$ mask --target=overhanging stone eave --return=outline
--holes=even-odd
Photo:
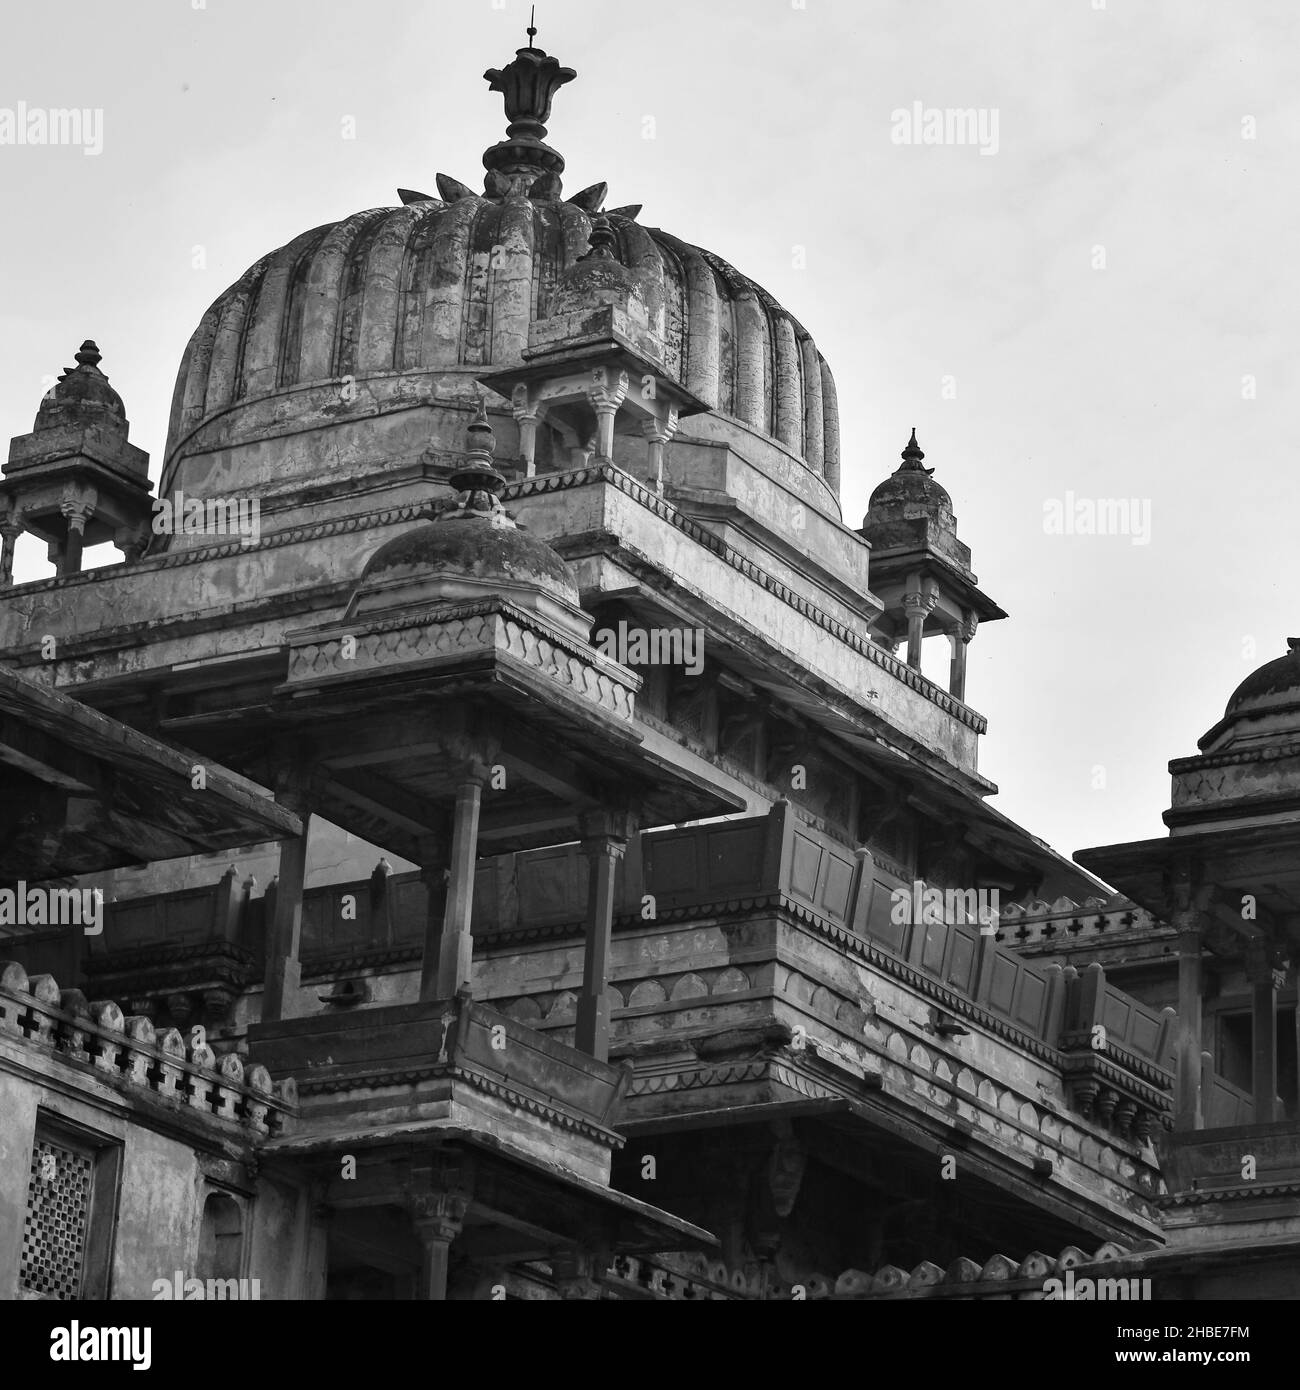
[[[681,418],[707,413],[710,407],[678,380],[668,374],[662,362],[656,361],[620,333],[601,331],[570,343],[525,350],[521,365],[479,377],[478,381],[509,401],[516,386],[542,384],[560,374],[576,373],[600,366],[612,367],[654,377],[656,392],[670,401]]]
[[[983,623],[1006,619],[1009,615],[990,597],[979,588],[973,576],[963,570],[948,557],[929,547],[896,547],[887,549],[873,548],[871,562],[872,582],[876,583],[917,571],[924,577],[932,573],[954,588],[962,602],[976,612]]]
[[[1003,1191],[1008,1191],[1028,1207],[1047,1212],[1054,1218],[1112,1240],[1159,1236],[1159,1225],[1135,1213],[1105,1201],[1096,1193],[1038,1177],[1028,1165],[984,1142],[982,1131],[976,1131],[960,1149],[963,1163],[971,1166],[976,1176]],[[899,1099],[883,1091],[850,1103],[846,1110],[826,1116],[826,1122],[867,1137],[887,1135],[920,1153],[952,1152],[954,1138],[938,1134]]]
[[[69,790],[69,779],[77,785],[77,794],[99,804],[103,813],[97,824],[108,824],[110,807],[120,816],[122,780],[136,783],[135,809],[126,817],[145,834],[164,834],[174,849],[178,839],[195,855],[285,839],[301,833],[300,819],[275,803],[270,793],[224,767],[204,761],[204,787],[194,787],[194,755],[151,738],[57,690],[42,686],[0,665],[0,729],[9,726],[0,739],[0,765],[17,768],[26,776]],[[93,831],[77,843],[99,860],[97,867],[86,866],[82,857],[76,872],[94,872],[139,863],[139,853],[101,841],[99,851],[92,849]],[[20,850],[19,876],[35,880],[67,872],[56,862],[34,864],[31,847]],[[29,746],[25,735],[40,738],[41,748]],[[72,774],[78,767],[93,775],[90,779]],[[54,756],[61,766],[47,763]]]
[[[747,1083],[719,1084],[705,1106],[691,1111],[652,1113],[652,1104],[669,1099],[670,1091],[628,1098],[616,1123],[631,1139],[727,1124],[743,1124],[795,1118],[842,1133],[855,1143],[867,1143],[877,1152],[882,1144],[919,1163],[928,1162],[932,1154],[961,1151],[962,1160],[981,1181],[1010,1193],[1029,1211],[1042,1211],[1065,1226],[1109,1240],[1159,1237],[1159,1225],[1094,1193],[1039,1177],[1020,1159],[993,1147],[979,1131],[964,1139],[959,1150],[954,1149],[955,1141],[909,1108],[901,1098],[875,1086],[859,1097],[837,1096],[812,1099],[778,1084],[768,1089],[784,1091],[786,1098],[727,1104],[727,1092],[740,1092]],[[625,1113],[635,1104],[635,1116]]]
[[[1300,849],[1300,816],[1278,822],[1187,831],[1160,838],[1086,849],[1075,852],[1074,860],[1109,883],[1158,918],[1167,917],[1172,909],[1165,886],[1167,869],[1191,858],[1204,865],[1205,881],[1214,881],[1216,862],[1224,867],[1219,872],[1230,875],[1229,861],[1245,853],[1282,854]]]
[[[258,1148],[263,1162],[323,1159],[323,1170],[337,1175],[337,1153],[354,1148],[371,1149],[433,1143],[440,1147],[462,1147],[490,1155],[565,1189],[593,1217],[608,1216],[626,1223],[617,1237],[620,1246],[630,1252],[675,1249],[716,1248],[720,1243],[712,1233],[681,1218],[555,1164],[548,1163],[498,1135],[486,1131],[434,1121],[423,1121],[404,1126],[358,1130],[326,1136],[295,1136],[268,1141]]]

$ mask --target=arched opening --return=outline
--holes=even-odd
[[[229,1196],[218,1193],[210,1193],[204,1202],[199,1248],[197,1277],[203,1280],[214,1279],[226,1280],[239,1278],[243,1239],[243,1214],[237,1202]]]

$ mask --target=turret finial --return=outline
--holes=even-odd
[[[589,242],[590,250],[579,259],[584,262],[593,259],[618,260],[617,248],[618,240],[607,216],[600,214],[593,219]]]
[[[507,480],[493,465],[496,446],[495,434],[487,415],[485,396],[479,393],[475,414],[466,431],[467,452],[464,461],[458,465],[450,480],[453,487],[462,494],[461,503],[462,510],[490,511],[495,509],[481,497],[474,504],[466,500],[477,494],[486,494],[494,500]]]
[[[925,455],[918,443],[915,426],[908,444],[901,455],[903,461],[899,472],[922,472],[931,476],[935,470],[924,468]]]

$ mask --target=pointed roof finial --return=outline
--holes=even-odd
[[[485,395],[479,392],[475,413],[466,431],[467,450],[465,459],[456,469],[450,480],[453,487],[463,494],[481,491],[495,496],[505,484],[506,479],[494,466],[496,443],[494,432],[487,415]]]
[[[918,443],[915,426],[913,428],[911,437],[901,456],[903,461],[900,472],[921,472],[932,475],[935,470],[924,468],[925,455]]]
[[[495,454],[496,446],[495,435],[487,415],[485,396],[481,391],[478,395],[475,414],[467,430],[468,453],[471,458],[484,460],[490,462]]]
[[[589,242],[590,250],[579,259],[585,261],[595,259],[618,260],[618,240],[607,216],[602,213],[593,219]]]
[[[538,31],[535,24],[535,12],[536,8],[534,4],[531,9],[530,22],[527,32],[529,43],[529,49],[533,50],[534,46],[533,41],[537,36]]]

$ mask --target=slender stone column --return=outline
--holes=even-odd
[[[952,646],[952,658],[950,670],[950,693],[955,698],[964,702],[965,698],[968,654],[968,648],[978,628],[978,619],[973,615],[968,613],[963,622],[949,635]]]
[[[1178,931],[1179,964],[1178,985],[1178,1031],[1175,1127],[1180,1131],[1203,1128],[1202,1093],[1202,984],[1201,939],[1199,927],[1200,914],[1194,910],[1175,912],[1174,923]]]
[[[608,369],[599,366],[593,371],[594,385],[587,390],[587,399],[597,417],[597,428],[595,448],[596,457],[603,461],[612,461],[614,449],[614,427],[617,414],[627,396],[630,386],[628,374],[622,371],[612,383]]]
[[[679,417],[676,409],[670,409],[667,418],[663,420],[652,418],[643,421],[643,432],[649,443],[649,474],[651,485],[657,494],[662,495],[664,490],[664,470],[667,446],[675,435],[679,426]]]
[[[61,551],[59,563],[59,576],[78,574],[81,569],[85,527],[94,508],[82,503],[66,502],[61,505],[61,510],[68,523],[66,542]]]
[[[414,1227],[423,1250],[417,1298],[423,1301],[445,1301],[447,1296],[447,1279],[451,1244],[461,1232],[470,1200],[464,1193],[441,1192],[420,1194],[409,1199]]]
[[[281,842],[278,874],[274,884],[273,912],[268,926],[261,1022],[266,1023],[287,1018],[300,983],[300,959],[302,908],[311,815],[302,793],[289,793],[278,796],[279,803],[303,819],[302,835]]]
[[[421,1000],[450,999],[471,982],[473,943],[471,924],[482,791],[491,770],[484,764],[476,764],[466,772],[457,792],[450,856],[446,906],[435,965],[427,940],[421,987]]]
[[[513,413],[519,429],[521,459],[524,465],[526,478],[534,477],[536,472],[535,459],[537,431],[546,414],[546,408],[531,400],[527,385],[521,384],[515,390],[512,397]]]
[[[16,517],[11,515],[0,521],[0,587],[7,587],[12,584],[16,542],[23,530],[22,524]]]
[[[419,849],[419,861],[421,865],[421,879],[426,889],[427,907],[421,980],[421,999],[427,1001],[437,998],[437,979],[442,937],[446,916],[448,882],[454,817],[447,814],[438,835],[422,839]]]
[[[949,693],[955,698],[964,701],[966,676],[967,644],[956,631],[948,633],[951,649]]]
[[[936,606],[937,598],[934,594],[919,590],[912,590],[903,594],[903,605],[908,625],[907,665],[920,672],[922,665],[922,646],[926,621]]]
[[[606,996],[617,868],[625,853],[632,829],[627,817],[596,816],[584,819],[582,849],[589,861],[589,889],[584,958],[584,975],[577,1005],[575,1047],[601,1061],[608,1061],[610,1044],[609,1004]]]
[[[1278,1077],[1278,1062],[1276,1041],[1278,980],[1267,943],[1261,941],[1250,945],[1247,954],[1247,975],[1252,988],[1252,1070],[1255,1123],[1265,1124],[1275,1121]]]

